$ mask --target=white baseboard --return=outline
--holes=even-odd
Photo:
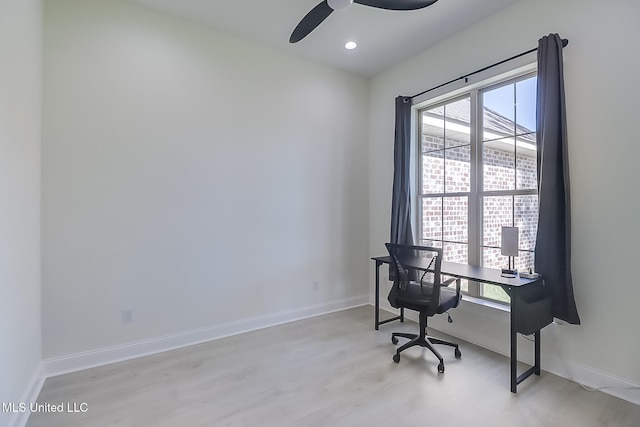
[[[171,335],[134,342],[126,344],[43,360],[45,377],[51,377],[94,367],[106,365],[201,343],[238,334],[307,318],[368,304],[369,295],[362,295],[332,302],[236,321]]]
[[[44,374],[43,364],[40,363],[26,387],[22,398],[19,402],[29,403],[36,402],[46,378]],[[16,412],[13,417],[9,422],[8,426],[19,427],[23,427],[27,424],[30,413],[28,410],[23,412]]]
[[[638,405],[640,405],[640,385],[631,383],[628,381],[583,365],[565,361],[559,357],[555,356],[543,355],[542,364],[542,369],[553,374],[557,375],[579,384],[589,390],[597,390],[611,395]]]

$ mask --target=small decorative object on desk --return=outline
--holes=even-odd
[[[507,278],[515,278],[518,274],[513,257],[518,256],[519,244],[519,227],[504,227],[503,225],[501,232],[501,254],[508,257],[508,269],[502,269],[501,276]]]
[[[535,279],[539,277],[540,275],[537,273],[533,272],[532,268],[529,268],[528,271],[524,271],[519,273],[520,277],[528,279]]]

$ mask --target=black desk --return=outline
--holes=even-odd
[[[513,278],[501,277],[501,270],[442,261],[441,273],[448,276],[501,286],[510,297],[510,335],[511,379],[511,392],[516,393],[518,384],[533,374],[540,375],[540,330],[554,319],[551,313],[551,299],[547,295],[544,288],[544,282],[541,278],[533,279],[527,279],[519,277]],[[518,376],[517,371],[517,333],[534,334],[535,356],[535,361],[534,365]],[[375,261],[375,329],[379,330],[379,325],[396,320],[404,321],[404,312],[401,308],[400,315],[383,321],[379,319],[380,266],[384,264],[390,264],[392,259],[388,256],[371,258]],[[428,260],[424,258],[413,257],[402,262],[405,266],[419,270],[427,269]]]

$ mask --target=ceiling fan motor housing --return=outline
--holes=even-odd
[[[328,5],[332,8],[330,9],[337,10],[346,8],[349,6],[353,3],[353,0],[327,0]]]

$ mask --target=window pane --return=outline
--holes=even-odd
[[[422,153],[436,150],[440,150],[444,148],[444,108],[442,106],[422,112]]]
[[[498,139],[502,137],[514,135],[515,133],[514,85],[510,84],[483,93],[482,97],[483,107],[483,141]]]
[[[486,298],[503,302],[509,302],[510,298],[508,295],[500,286],[496,285],[486,284],[482,284],[482,290],[481,295]]]
[[[525,251],[519,251],[519,255],[515,259],[515,264],[517,271],[521,271],[525,270],[526,271],[530,268],[534,269],[534,259],[535,257],[533,252]]]
[[[537,189],[537,170],[536,166],[537,162],[536,157],[537,152],[536,145],[536,137],[535,133],[522,135],[517,138],[517,157],[516,162],[517,172],[516,181],[518,189]]]
[[[425,198],[422,202],[422,238],[430,240],[442,240],[442,198],[435,197],[437,198]]]
[[[444,151],[440,150],[427,153],[422,155],[422,190],[423,194],[442,194],[444,191]]]
[[[535,248],[535,242],[537,230],[538,216],[538,195],[527,195],[525,196],[514,196],[515,212],[515,226],[519,228],[519,249],[532,250]]]
[[[501,255],[501,251],[500,248],[492,248],[482,247],[482,266],[487,267],[499,269],[508,267],[508,257]]]
[[[468,263],[468,245],[464,244],[450,243],[445,242],[443,245],[443,259],[444,261],[461,263],[466,264]]]
[[[483,266],[493,268],[500,269],[508,267],[508,257],[501,255],[501,251],[500,248],[491,248],[483,247]],[[514,258],[516,270],[525,270],[534,266],[534,253],[529,251],[519,251],[519,255]]]
[[[433,247],[440,248],[442,247],[442,241],[440,240],[434,240],[426,239],[422,239],[419,243],[420,245]]]
[[[468,145],[470,142],[470,98],[466,98],[444,105],[445,117],[445,142],[447,147],[453,147],[461,145]]]
[[[518,133],[522,133],[527,130],[535,132],[536,128],[536,103],[537,77],[532,77],[525,80],[520,81],[515,84],[516,110],[516,121],[518,129]]]
[[[502,256],[499,248],[483,248],[483,257],[482,266],[499,269],[508,267],[508,260],[506,256]],[[495,285],[481,284],[480,289],[480,295],[484,297],[500,301],[507,302],[509,301],[509,295],[499,286]]]
[[[483,197],[483,245],[488,246],[500,247],[501,243],[501,226],[513,226],[513,196],[496,196],[494,197]]]
[[[515,141],[515,137],[510,137],[483,143],[483,185],[484,191],[515,190],[515,151],[514,147]]]
[[[468,197],[446,197],[444,200],[444,207],[443,218],[444,222],[443,231],[443,240],[454,242],[468,242]]]
[[[453,148],[445,150],[445,191],[449,193],[470,192],[470,145]]]

